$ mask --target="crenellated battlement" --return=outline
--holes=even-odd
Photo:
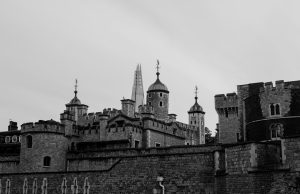
[[[154,111],[153,106],[143,105],[142,105],[138,107],[139,109],[139,113],[144,114],[154,114]]]
[[[64,112],[60,114],[60,119],[62,120],[66,120],[75,121],[75,116],[73,112],[65,110]]]
[[[276,83],[275,84],[274,86],[272,81],[264,83],[264,87],[262,87],[260,88],[260,92],[278,91],[282,91],[284,89],[300,89],[300,81],[294,81],[288,82],[284,82],[284,80],[278,80],[274,82]]]
[[[215,106],[216,110],[222,108],[228,108],[237,107],[238,105],[238,97],[236,93],[228,93],[227,95],[226,93],[226,97],[224,94],[215,95]]]
[[[111,118],[114,117],[121,113],[121,111],[117,109],[113,108],[114,109],[109,108],[105,109],[107,108],[103,109],[103,113],[104,115],[108,115],[110,119]]]
[[[32,123],[34,122],[26,123],[22,124],[21,127],[21,133],[34,132],[43,132],[58,133],[65,134],[65,130],[64,126],[60,123],[53,120],[44,121],[42,120],[37,121],[39,122]]]
[[[196,131],[197,129],[197,127],[193,125],[189,125],[181,122],[176,121],[177,125],[184,130],[192,130]]]

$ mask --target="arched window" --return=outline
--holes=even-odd
[[[51,162],[51,158],[49,156],[45,156],[47,157],[44,157],[43,164],[44,166],[49,167]]]
[[[275,111],[274,104],[270,104],[270,113],[271,115],[275,115]]]
[[[270,115],[272,116],[276,115],[280,115],[281,114],[280,111],[280,104],[276,103],[278,104],[272,104],[274,103],[270,104]]]
[[[27,148],[32,148],[32,136],[30,135],[29,134],[26,138]]]
[[[280,115],[280,108],[279,104],[276,104],[275,107],[275,111],[276,115]]]
[[[160,107],[164,106],[163,105],[163,102],[161,100],[160,102]]]
[[[228,111],[226,107],[225,110],[225,117],[228,118]]]

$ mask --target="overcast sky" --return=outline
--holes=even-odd
[[[194,103],[194,88],[196,84],[199,89],[199,102],[206,113],[206,126],[213,130],[218,120],[214,107],[214,95],[236,91],[236,85],[257,82],[281,80],[290,81],[299,79],[300,61],[300,1],[253,0],[249,1],[175,0],[119,0],[69,0],[0,0],[0,131],[7,130],[9,119],[17,121],[19,125],[25,122],[52,119],[59,121],[59,115],[73,96],[75,77],[79,80],[78,96],[82,103],[89,105],[89,112],[97,112],[109,107],[121,109],[120,101],[123,97],[130,98],[134,71],[138,63],[142,64],[144,86],[145,92],[156,79],[155,70],[156,59],[160,59],[161,69],[161,81],[166,84],[170,92],[169,112],[177,114],[180,122],[188,122],[187,112]]]

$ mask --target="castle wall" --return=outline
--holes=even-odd
[[[300,89],[293,89],[291,92],[292,99],[290,109],[290,115],[296,116],[294,115],[300,115]]]
[[[134,141],[135,140],[140,141],[140,145],[142,142],[142,137],[143,129],[139,128],[140,127],[130,126],[125,126],[123,127],[112,127],[105,130],[107,130],[107,134],[106,139],[107,141],[112,140],[119,140],[130,139],[133,143]]]
[[[19,166],[20,160],[20,156],[0,156],[0,172],[3,173],[15,173],[19,172]]]
[[[251,166],[250,160],[251,156],[250,149],[251,151],[251,144],[243,144],[241,145],[229,147],[225,149],[225,162],[226,173],[231,174],[247,174],[248,172],[248,168],[252,167]]]
[[[291,171],[298,172],[300,172],[300,144],[299,137],[290,137],[292,138],[287,138],[282,140],[282,158],[283,164],[287,167],[291,169]]]
[[[68,160],[67,166],[67,170],[70,171],[92,171],[107,170],[113,167],[113,165],[115,165],[121,160],[117,158],[110,158],[106,159],[100,158],[88,158],[84,159],[84,158],[82,159],[78,159],[74,160],[72,159]]]
[[[108,150],[99,152],[68,153],[68,160],[68,171],[40,173],[30,173],[0,174],[0,179],[2,186],[2,192],[5,193],[7,179],[9,179],[11,188],[11,193],[22,193],[25,178],[27,179],[28,185],[28,193],[32,193],[33,184],[35,177],[37,180],[37,193],[42,193],[43,184],[43,180],[47,179],[47,191],[52,194],[61,193],[64,188],[63,180],[66,178],[67,193],[71,193],[74,188],[74,179],[77,179],[79,193],[84,193],[84,188],[89,188],[89,194],[100,193],[153,193],[153,189],[159,189],[157,182],[157,177],[160,176],[165,179],[162,183],[165,187],[166,193],[197,193],[216,194],[220,193],[224,194],[241,193],[268,193],[269,191],[276,190],[277,185],[282,183],[277,181],[296,183],[297,174],[293,172],[284,171],[280,168],[276,172],[276,168],[271,171],[265,168],[270,155],[278,155],[278,144],[254,143],[227,145],[225,148],[225,158],[223,154],[224,151],[221,146],[186,146],[163,148],[139,149]],[[300,161],[295,151],[299,146],[297,141],[300,138],[294,138],[283,143],[287,149],[295,149],[289,153],[287,150],[284,151],[286,157],[282,157],[286,162],[292,158]],[[226,173],[221,174],[226,165]],[[270,152],[269,157],[266,153]],[[216,173],[219,169],[220,173]]]
[[[63,188],[63,179],[66,177],[67,193],[71,193],[74,188],[74,178],[77,178],[79,188],[78,193],[84,193],[84,185],[89,187],[89,194],[110,193],[153,193],[153,188],[158,188],[157,177],[161,175],[164,179],[163,184],[168,194],[169,193],[215,193],[214,188],[214,164],[213,153],[214,147],[209,148],[193,147],[194,151],[189,152],[187,149],[177,148],[169,149],[162,149],[163,154],[155,153],[148,155],[137,155],[129,157],[118,157],[121,159],[114,165],[108,169],[98,171],[53,173],[26,173],[7,175],[9,174],[1,174],[0,177],[2,185],[2,192],[5,192],[5,185],[8,178],[11,184],[11,193],[22,193],[25,178],[27,179],[28,185],[28,193],[32,193],[33,184],[35,177],[37,180],[37,193],[42,193],[42,185],[45,178],[47,179],[47,192],[52,194],[61,193]],[[168,150],[171,152],[168,155]]]
[[[93,141],[100,141],[101,137],[99,136],[101,136],[100,131],[100,127],[98,126],[92,126],[94,127],[90,127],[85,129],[81,129],[79,134],[80,136],[80,141],[86,142]]]
[[[184,145],[184,139],[180,138],[177,138],[173,136],[159,132],[152,130],[150,130],[150,147],[156,147],[158,143],[159,145],[160,143],[160,147],[167,146],[173,146],[180,145]]]
[[[269,193],[269,192],[272,188],[272,184],[274,181],[274,173],[270,172],[264,172],[264,173],[242,174],[234,175],[230,175],[226,176],[223,180],[222,177],[218,182],[218,183],[224,181],[224,182],[220,184],[224,186],[220,188],[218,194],[242,194],[240,193],[247,194],[256,194]]]

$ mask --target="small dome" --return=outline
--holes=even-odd
[[[79,105],[81,104],[81,102],[77,97],[76,95],[69,103],[69,104],[73,104],[76,105],[74,104]]]
[[[159,78],[151,85],[150,86],[148,89],[148,93],[150,91],[155,91],[157,90],[169,92],[167,87],[159,80]]]
[[[189,112],[203,112],[203,108],[196,102],[195,103],[190,109]]]

